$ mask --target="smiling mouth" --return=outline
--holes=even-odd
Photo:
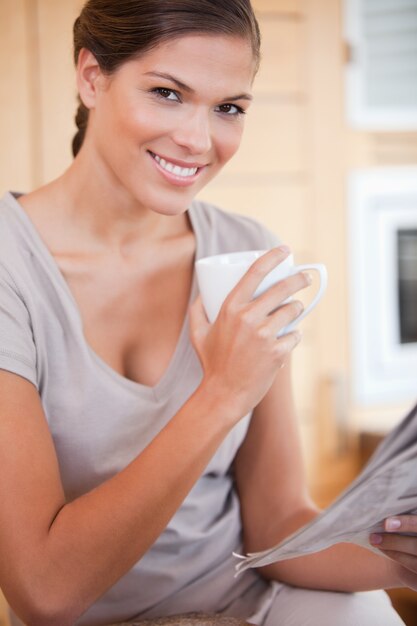
[[[177,177],[187,179],[195,176],[202,168],[197,166],[191,167],[184,167],[180,166],[161,157],[150,151],[149,152],[154,160],[158,163],[161,168],[170,174]]]

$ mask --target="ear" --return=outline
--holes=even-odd
[[[79,54],[77,66],[77,75],[76,73],[78,92],[83,103],[89,110],[95,107],[98,92],[102,87],[104,76],[98,63],[95,57],[90,51],[85,48],[82,48]]]

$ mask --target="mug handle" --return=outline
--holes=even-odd
[[[318,303],[320,301],[326,290],[328,281],[328,275],[327,270],[324,264],[303,264],[292,267],[291,275],[308,270],[313,270],[318,272],[320,276],[320,283],[318,291],[311,302],[297,318],[283,329],[285,334],[293,331],[296,326],[303,320]]]

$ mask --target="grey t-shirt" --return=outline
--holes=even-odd
[[[54,259],[28,216],[17,200],[19,194],[7,193],[0,201],[0,368],[13,372],[29,380],[38,389],[57,453],[64,490],[69,501],[92,489],[126,467],[158,433],[197,388],[202,376],[201,367],[189,339],[188,318],[185,319],[176,350],[163,376],[154,387],[139,384],[120,375],[102,360],[86,342],[79,310],[70,290]],[[235,579],[233,551],[239,549],[241,540],[241,521],[231,468],[234,457],[245,436],[250,420],[249,414],[230,432],[165,530],[143,558],[87,611],[77,623],[90,626],[133,619],[138,616],[149,617],[194,611],[222,612],[248,618],[270,594],[269,586],[253,570]],[[196,240],[196,258],[223,252],[274,247],[278,241],[270,232],[253,220],[227,213],[202,202],[194,201],[188,212]],[[194,276],[190,301],[194,300],[197,290]],[[14,616],[13,624],[21,624]]]

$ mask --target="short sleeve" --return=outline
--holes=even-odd
[[[17,374],[27,379],[37,387],[36,348],[33,336],[30,314],[21,295],[10,274],[4,268],[0,268],[0,368]]]

